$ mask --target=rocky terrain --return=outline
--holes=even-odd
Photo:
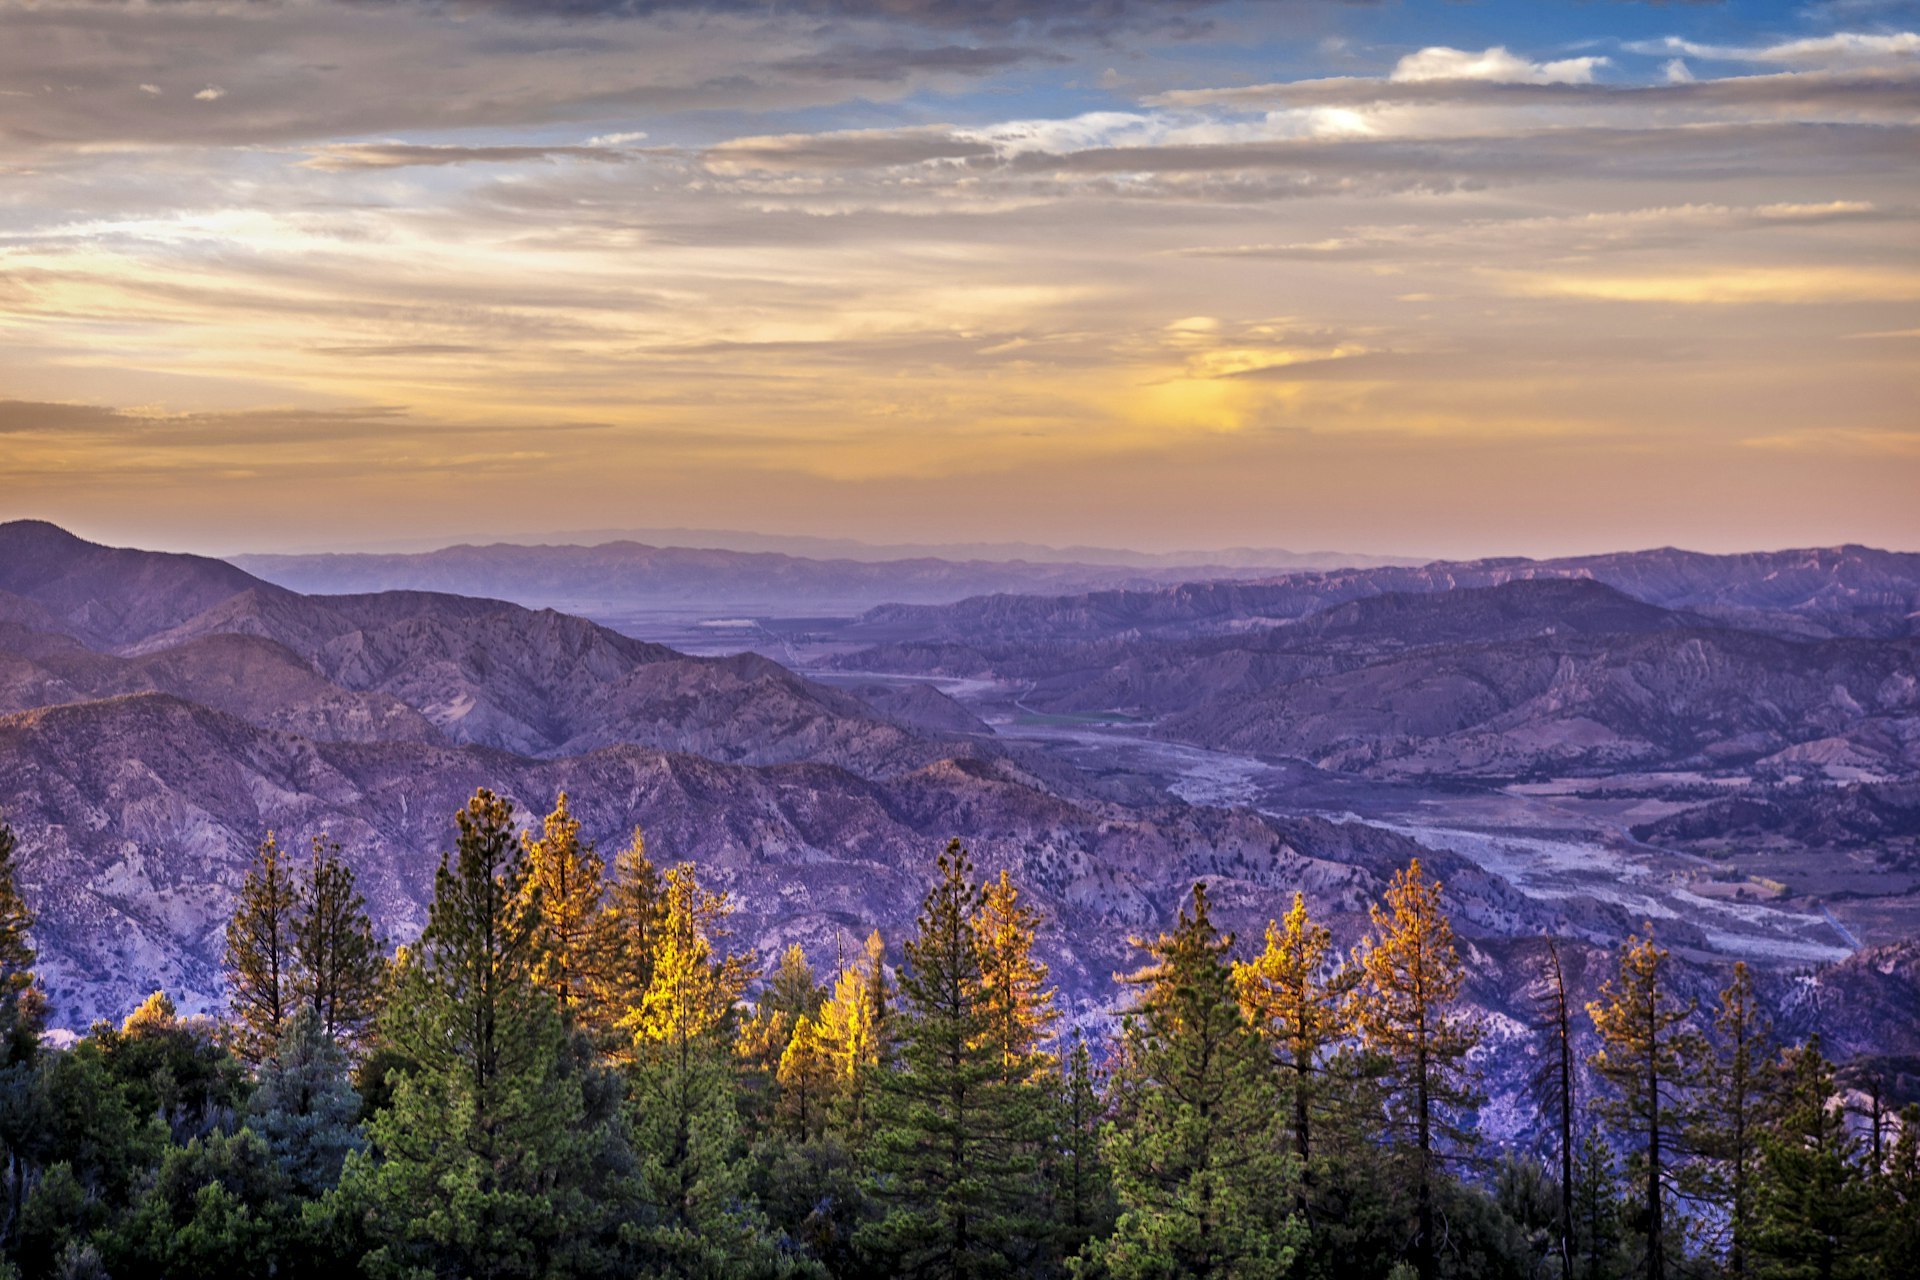
[[[962,662],[950,642],[900,643],[838,657],[839,664],[869,670],[889,663],[1025,681],[1022,705],[1053,713],[1117,713],[1153,721],[1156,734],[1216,749],[1307,760],[1323,768],[1379,776],[1434,776],[1506,779],[1655,767],[1845,770],[1892,776],[1920,773],[1920,636],[1815,636],[1736,626],[1724,614],[1664,608],[1588,578],[1520,578],[1498,586],[1370,596],[1335,604],[1293,622],[1194,638],[1148,633],[1001,653],[969,646]]]
[[[1809,635],[1912,635],[1920,625],[1920,554],[1841,546],[1721,557],[1670,549],[1539,561],[1514,558],[1294,573],[1269,579],[1228,582],[1198,581],[1149,590],[1113,590],[1049,596],[984,596],[943,606],[889,606],[872,610],[844,633],[847,640],[866,638],[873,643],[942,644],[974,649],[989,659],[1095,640],[1144,636],[1181,637],[1254,629],[1297,620],[1351,600],[1394,593],[1432,593],[1540,579],[1590,579],[1662,608],[1700,611],[1762,629]]]
[[[615,743],[634,743],[752,763],[815,759],[874,773],[936,758],[966,745],[929,743],[856,699],[753,655],[700,659],[636,640],[576,617],[489,600],[423,592],[321,597],[303,595],[259,581],[218,560],[99,548],[47,525],[19,521],[0,528],[0,710],[139,692],[167,692],[275,727],[295,728],[326,740],[377,742],[394,738],[469,743],[537,756],[575,754]]]
[[[1520,835],[1477,835],[1465,816],[1444,832],[1416,794],[1407,816],[1372,823],[1318,804],[1290,777],[1246,791],[1233,777],[1274,772],[1272,753],[1312,754],[1321,779],[1466,775],[1663,761],[1763,764],[1796,750],[1835,759],[1833,742],[1886,770],[1911,764],[1916,642],[1888,622],[1735,627],[1718,600],[1676,609],[1585,580],[1521,580],[1487,588],[1362,594],[1283,625],[1183,624],[1026,647],[1026,672],[946,688],[888,671],[871,648],[827,685],[752,654],[698,659],[550,610],[418,590],[308,597],[216,561],[96,547],[46,525],[0,525],[0,815],[14,826],[57,1023],[120,1015],[157,984],[191,1010],[218,1004],[221,930],[252,847],[271,829],[293,850],[324,834],[348,850],[383,929],[398,942],[419,929],[454,810],[477,785],[502,790],[530,823],[565,789],[588,834],[609,854],[641,828],[657,861],[693,860],[740,903],[737,933],[766,955],[799,940],[823,968],[874,926],[896,939],[911,925],[931,856],[950,835],[966,839],[986,868],[1012,867],[1047,911],[1042,946],[1069,1009],[1088,1016],[1118,999],[1114,975],[1136,963],[1128,938],[1164,925],[1195,878],[1208,879],[1223,920],[1251,942],[1298,888],[1351,945],[1388,875],[1418,855],[1443,878],[1489,1033],[1490,1131],[1520,1133],[1531,1122],[1521,1097],[1542,934],[1565,939],[1581,994],[1595,990],[1618,940],[1653,915],[1703,997],[1729,954],[1755,955],[1782,1021],[1854,1035],[1858,1054],[1909,1054],[1906,1030],[1858,1025],[1901,1009],[1912,959],[1875,950],[1808,976],[1808,958],[1846,954],[1828,921],[1805,909],[1761,911],[1738,937],[1656,857],[1704,837],[1697,830],[1770,822],[1790,844],[1844,827],[1843,843],[1901,831],[1905,791],[1863,791],[1812,827],[1794,825],[1791,789],[1776,797],[1779,813],[1719,808],[1713,784],[1607,848],[1637,853],[1630,894],[1604,865],[1556,881],[1554,860],[1591,856]],[[1151,718],[1108,740],[1074,726],[1117,705]],[[1122,741],[1190,769],[1183,779],[1099,754]],[[1092,741],[1091,755],[1052,751],[1028,719]]]

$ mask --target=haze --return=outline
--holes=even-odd
[[[891,542],[1013,540],[1139,547],[1286,546],[1411,555],[1550,554],[1672,543],[1710,550],[1851,542],[1920,547],[1920,259],[1920,18],[1911,4],[1398,4],[900,0],[608,3],[0,2],[0,515],[37,515],[104,539],[219,552],[604,527],[723,527]]]

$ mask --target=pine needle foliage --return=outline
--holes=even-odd
[[[1412,1262],[1422,1280],[1435,1275],[1437,1243],[1433,1186],[1445,1147],[1466,1145],[1472,1136],[1464,1118],[1480,1100],[1467,1056],[1479,1041],[1479,1030],[1456,1006],[1466,978],[1437,881],[1427,877],[1418,858],[1393,877],[1380,904],[1370,905],[1372,932],[1353,956],[1365,979],[1350,1006],[1363,1043],[1384,1068],[1389,1123],[1413,1156],[1415,1215]]]
[[[661,876],[646,852],[645,836],[636,828],[628,845],[616,856],[597,930],[597,968],[588,975],[589,999],[581,1020],[616,1046],[631,1046],[631,1031],[618,1031],[619,1025],[640,1007],[652,983],[656,952],[666,913],[666,898]]]
[[[1291,1104],[1292,1142],[1304,1176],[1309,1176],[1314,1130],[1328,1086],[1326,1076],[1334,1049],[1352,1034],[1351,998],[1361,974],[1358,968],[1338,965],[1330,929],[1310,918],[1303,893],[1297,892],[1283,922],[1268,922],[1263,951],[1251,961],[1234,963],[1234,982],[1244,1016],[1268,1047],[1276,1067],[1283,1073]]]
[[[1103,1146],[1120,1212],[1111,1237],[1091,1243],[1085,1266],[1125,1280],[1199,1275],[1254,1280],[1286,1275],[1306,1238],[1305,1224],[1292,1213],[1297,1170],[1284,1133],[1279,1095],[1265,1046],[1242,1016],[1228,955],[1233,938],[1214,929],[1205,884],[1195,884],[1190,909],[1182,909],[1174,931],[1140,944],[1152,962],[1126,980],[1138,990],[1135,1007],[1124,1018],[1111,1086],[1112,1115]]]
[[[297,888],[299,907],[293,930],[295,969],[292,983],[297,1000],[313,1010],[323,1035],[346,1050],[361,1047],[374,1020],[388,977],[386,960],[352,868],[342,859],[340,844],[318,835],[313,841],[310,869]]]
[[[855,1240],[864,1253],[895,1274],[964,1280],[1007,1272],[1014,1243],[1038,1234],[1031,1218],[1035,1165],[1027,1146],[1032,1133],[1030,1103],[1006,1077],[1004,1057],[985,997],[977,927],[984,895],[967,849],[954,839],[938,858],[935,882],[924,899],[915,933],[904,945],[896,1052],[876,1101],[871,1194],[884,1206],[884,1216],[862,1228]]]
[[[1726,1237],[1726,1273],[1734,1280],[1745,1280],[1753,1274],[1752,1244],[1755,1227],[1755,1181],[1761,1156],[1762,1137],[1777,1118],[1779,1078],[1772,1061],[1776,1051],[1770,1021],[1760,1005],[1751,974],[1745,962],[1735,962],[1730,983],[1719,992],[1711,1050],[1699,1065],[1699,1099],[1693,1115],[1689,1145],[1706,1159],[1704,1194],[1723,1211]]]
[[[275,834],[270,830],[255,851],[226,930],[225,967],[234,1048],[247,1062],[258,1063],[273,1051],[284,1031],[286,1020],[295,1005],[296,933],[299,905],[297,878],[280,851]]]
[[[1690,1022],[1696,1004],[1678,1000],[1670,990],[1669,953],[1655,943],[1649,924],[1643,936],[1631,936],[1620,950],[1618,976],[1608,980],[1587,1010],[1603,1043],[1589,1061],[1614,1094],[1601,1112],[1639,1145],[1634,1154],[1640,1170],[1644,1196],[1641,1208],[1643,1263],[1646,1280],[1665,1280],[1669,1255],[1668,1203],[1675,1162],[1674,1143],[1686,1124],[1687,1086],[1704,1054],[1704,1045]]]
[[[526,838],[526,894],[538,897],[541,923],[535,969],[535,983],[553,995],[560,1008],[572,1017],[588,1002],[603,978],[607,931],[601,920],[606,889],[605,864],[592,845],[580,839],[580,823],[570,813],[567,792],[561,791],[538,836],[529,832]]]
[[[37,955],[30,936],[36,920],[17,885],[15,857],[18,845],[13,830],[0,821],[0,1070],[28,1062],[34,1055],[45,1014],[45,998],[33,973]]]

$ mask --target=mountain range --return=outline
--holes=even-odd
[[[1332,776],[1506,774],[1526,769],[1730,761],[1754,769],[1798,748],[1829,760],[1851,751],[1883,773],[1915,773],[1913,595],[1897,556],[1807,553],[1828,583],[1742,566],[1721,581],[1654,562],[1639,580],[1676,586],[1653,601],[1578,574],[1493,571],[1499,582],[1403,589],[1408,570],[1357,571],[1252,587],[1199,584],[1107,597],[1009,597],[866,615],[834,643],[846,670],[895,672],[822,682],[753,654],[695,658],[579,618],[493,599],[415,590],[308,596],[213,559],[99,547],[43,523],[0,524],[0,815],[14,827],[56,1024],[119,1016],[157,985],[190,1010],[217,1007],[223,926],[251,850],[270,829],[292,850],[321,835],[341,842],[390,941],[419,929],[455,808],[481,784],[510,796],[530,823],[565,790],[588,835],[609,855],[639,827],[657,861],[692,860],[740,906],[739,933],[767,953],[798,940],[823,970],[875,926],[896,941],[910,925],[933,853],[951,835],[967,840],[984,868],[1014,870],[1046,913],[1041,945],[1070,1013],[1108,1007],[1135,955],[1127,939],[1162,928],[1193,879],[1207,879],[1222,922],[1253,939],[1298,889],[1351,945],[1390,874],[1417,855],[1441,876],[1473,972],[1470,995],[1492,1028],[1486,1055],[1508,1132],[1521,1132],[1529,992],[1543,932],[1564,938],[1584,993],[1604,976],[1606,952],[1641,922],[1639,898],[1537,891],[1486,860],[1351,816],[1197,804],[1124,770],[1084,769],[1020,736],[987,701],[959,701],[912,673],[956,652],[1024,706],[1067,718],[1128,706],[1159,739],[1313,759]],[[1860,1008],[1895,1009],[1912,959],[1898,947],[1870,950],[1809,980],[1773,961],[1764,976],[1784,1020],[1844,1023],[1860,1053],[1920,1054],[1912,1025],[1848,1025]],[[1726,941],[1706,924],[1676,917],[1661,924],[1702,996]],[[1035,634],[989,633],[983,618],[1034,620]],[[1782,916],[1783,928],[1825,931],[1819,919]],[[1291,592],[1293,617],[1258,612]],[[1833,952],[1795,942],[1781,957]],[[897,639],[855,648],[890,627]]]

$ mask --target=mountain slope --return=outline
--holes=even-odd
[[[533,611],[506,602],[423,592],[307,597],[259,581],[220,561],[95,546],[33,521],[0,525],[0,565],[16,606],[0,617],[0,707],[12,709],[143,691],[171,692],[269,726],[295,729],[324,739],[443,738],[530,755],[568,755],[626,742],[753,763],[822,760],[870,772],[895,771],[970,747],[950,739],[941,746],[845,693],[811,682],[758,657],[693,658],[551,610]],[[55,627],[105,653],[48,645],[46,627]]]

